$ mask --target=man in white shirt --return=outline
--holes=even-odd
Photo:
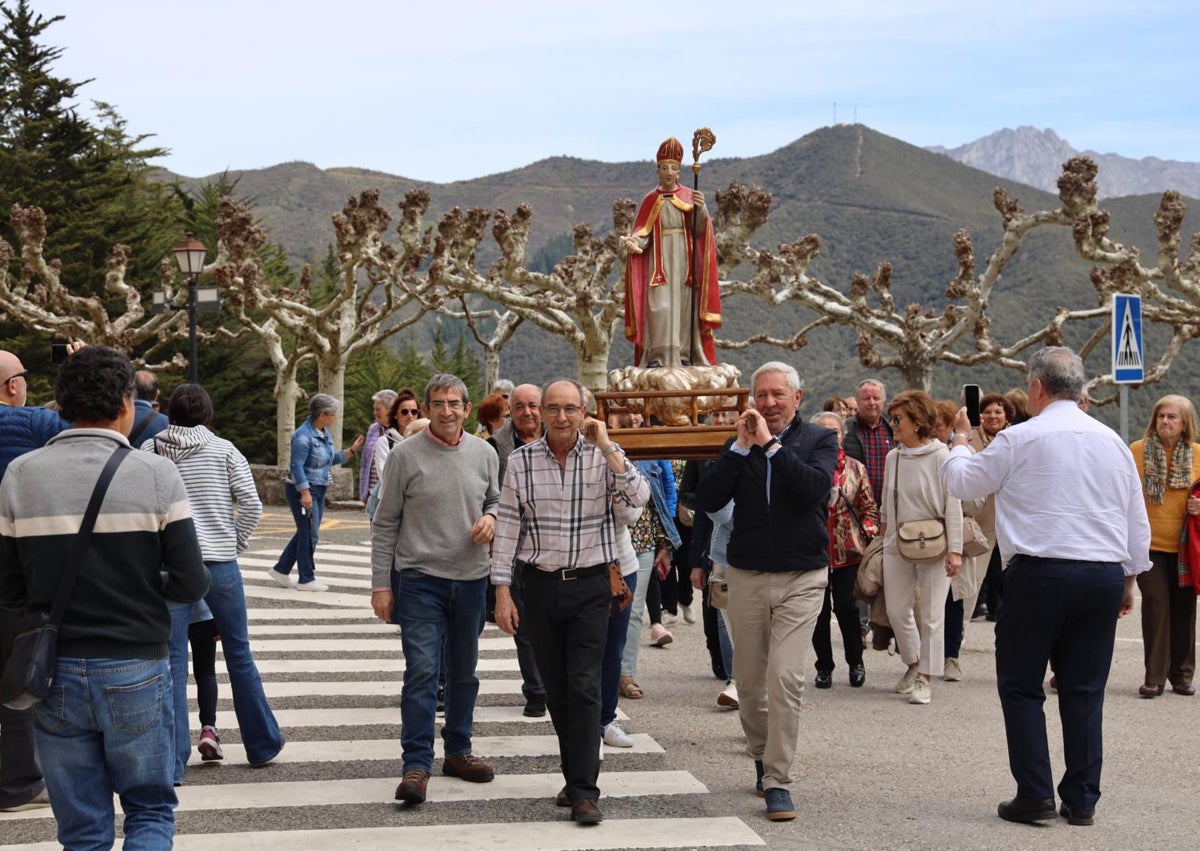
[[[1100,792],[1103,700],[1113,652],[1117,619],[1132,610],[1134,577],[1149,568],[1150,531],[1139,479],[1131,453],[1117,434],[1080,410],[1078,403],[1086,376],[1081,359],[1066,347],[1047,347],[1030,358],[1027,385],[1033,419],[998,433],[990,445],[974,456],[967,447],[968,421],[965,408],[958,412],[951,454],[941,468],[952,494],[962,499],[977,499],[994,492],[998,545],[1007,568],[1003,582],[1005,602],[996,625],[996,659],[999,695],[1004,716],[1011,771],[1017,784],[1017,797],[999,804],[998,815],[1012,822],[1052,821],[1056,815],[1045,722],[1043,681],[1048,660],[1056,670],[1066,769],[1058,788],[1062,815],[1073,825],[1090,825]]]

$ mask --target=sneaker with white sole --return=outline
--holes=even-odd
[[[198,745],[198,749],[201,755],[203,761],[214,761],[223,759],[223,752],[221,748],[219,735],[215,727],[206,724],[202,729]]]
[[[958,658],[951,657],[945,659],[943,679],[947,682],[959,682],[962,678],[962,670]]]
[[[908,701],[910,704],[925,705],[931,702],[931,682],[919,677],[915,681],[911,690]]]
[[[680,603],[679,606],[679,611],[684,624],[689,625],[694,625],[696,622],[696,618],[692,606]]]
[[[268,568],[266,572],[267,576],[276,584],[282,587],[289,587],[293,584],[289,575],[283,574],[277,571],[273,568]]]
[[[913,663],[898,682],[894,690],[898,694],[911,694],[915,682],[918,678],[918,663]]]
[[[673,642],[673,635],[661,623],[652,625],[650,633],[650,643],[652,646],[663,647]]]
[[[676,624],[679,620],[678,616],[665,610],[661,612],[661,624],[664,626],[671,626]]]
[[[317,580],[310,580],[312,581],[299,583],[295,586],[297,590],[312,592],[323,592],[329,590],[329,586]]]
[[[620,724],[614,721],[603,728],[603,734],[602,739],[605,744],[612,747],[623,748],[629,748],[633,747],[634,743],[632,739],[623,729]]]
[[[736,709],[739,708],[739,702],[736,684],[731,679],[727,684],[726,688],[719,693],[717,700],[718,706]]]

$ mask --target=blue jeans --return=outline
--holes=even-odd
[[[601,672],[601,729],[615,720],[618,701],[622,662],[633,604],[621,611],[614,601],[611,605],[607,636]],[[624,578],[632,593],[636,590],[639,574],[635,573]]]
[[[629,584],[634,593],[629,616],[626,641],[623,652],[621,674],[625,676],[632,676],[636,674],[643,620],[643,613],[655,555],[655,550],[637,554],[639,566],[634,583]]]
[[[275,757],[283,747],[284,740],[277,722],[268,703],[248,640],[247,613],[241,572],[237,560],[222,562],[205,562],[211,575],[210,587],[205,599],[213,613],[221,639],[225,663],[229,676],[236,718],[249,764],[256,765],[266,763]]]
[[[479,689],[476,673],[478,641],[485,619],[487,577],[465,581],[433,577],[416,570],[402,570],[400,597],[398,601],[405,668],[401,704],[403,771],[416,770],[430,771],[432,767],[439,660],[445,642],[445,722],[442,732],[445,756],[452,757],[470,752],[474,708]]]
[[[309,491],[312,498],[312,507],[305,516],[301,514],[300,493],[294,485],[285,482],[285,498],[292,512],[297,531],[285,547],[274,569],[281,574],[289,575],[293,565],[297,565],[299,582],[303,584],[315,580],[315,568],[313,557],[318,542],[320,526],[323,518],[326,486],[310,485]]]
[[[733,660],[733,641],[730,633],[727,612],[723,610],[717,610],[717,623],[718,639],[722,661],[727,677],[731,680],[735,679]]]
[[[167,660],[117,659],[91,659],[60,657],[49,697],[33,709],[37,743],[58,828],[58,842],[69,849],[110,849],[115,841],[113,793],[118,793],[124,814],[125,851],[155,851],[171,847],[175,830],[173,811],[178,802],[172,783],[172,702],[170,698],[170,674]]]
[[[188,632],[193,604],[168,601],[167,607],[171,617],[172,631],[169,643],[169,668],[170,688],[169,697],[172,707],[172,716],[167,725],[172,734],[174,758],[172,764],[172,778],[175,785],[182,784],[185,771],[191,752],[186,686],[187,680],[188,646]]]

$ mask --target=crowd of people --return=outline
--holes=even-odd
[[[667,648],[682,628],[701,621],[721,705],[738,711],[757,792],[773,821],[797,817],[791,790],[806,674],[818,690],[835,687],[834,619],[849,687],[862,689],[870,675],[866,647],[896,649],[895,691],[913,705],[930,704],[935,681],[954,682],[970,674],[960,662],[965,626],[975,616],[996,620],[996,666],[1016,795],[997,809],[1006,820],[1091,823],[1099,793],[1102,707],[1118,617],[1131,609],[1134,581],[1141,590],[1146,672],[1140,695],[1194,694],[1195,600],[1200,578],[1199,424],[1191,402],[1175,394],[1158,400],[1143,438],[1128,447],[1083,409],[1083,365],[1070,350],[1049,347],[1031,358],[1025,390],[982,396],[978,425],[957,405],[910,389],[891,398],[873,377],[805,419],[800,375],[786,362],[766,362],[751,375],[749,408],[710,415],[734,435],[710,461],[631,460],[608,431],[640,426],[629,413],[598,420],[590,393],[573,379],[494,387],[475,410],[479,431],[466,430],[473,408],[466,384],[454,375],[435,374],[424,388],[374,393],[372,426],[343,451],[330,431],[342,401],[317,393],[293,437],[284,493],[297,529],[267,576],[280,587],[320,593],[315,554],[333,467],[358,459],[358,495],[371,517],[371,610],[399,629],[405,660],[398,802],[423,804],[434,765],[435,717],[444,712],[442,774],[478,784],[493,780],[496,770],[471,750],[480,634],[488,618],[514,637],[527,717],[550,716],[559,742],[563,785],[554,802],[582,826],[601,823],[599,748],[634,744],[617,717],[617,702],[654,696],[636,667],[641,647]],[[185,688],[189,653],[197,686],[202,759],[223,759],[216,719],[215,640],[223,644],[237,722],[250,764],[268,764],[285,746],[250,650],[239,557],[263,512],[245,457],[212,430],[212,401],[198,384],[179,385],[159,414],[157,384],[110,348],[74,349],[56,382],[57,413],[26,406],[21,361],[0,351],[2,453],[0,492],[0,606],[50,605],[62,559],[89,493],[53,484],[98,473],[111,455],[137,448],[115,474],[102,511],[141,519],[146,528],[104,526],[92,539],[93,570],[82,576],[64,617],[55,698],[24,712],[3,709],[1,810],[51,804],[64,846],[112,841],[112,792],[119,794],[128,835],[170,840],[176,797],[192,748]],[[1047,664],[1058,690],[1067,765],[1055,801],[1041,702]],[[82,713],[115,685],[131,705]],[[117,727],[115,713],[144,713],[147,722],[135,736]],[[6,615],[3,652],[12,644]]]

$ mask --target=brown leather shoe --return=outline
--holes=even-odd
[[[558,807],[570,807],[571,803],[567,793],[567,787],[564,786],[556,795],[555,804]]]
[[[459,778],[469,782],[478,783],[491,782],[494,778],[494,771],[492,767],[469,752],[444,759],[442,771],[444,775]]]
[[[579,798],[571,803],[571,819],[581,825],[595,825],[600,823],[604,818],[595,800],[587,798]]]
[[[1162,695],[1165,687],[1161,684],[1156,685],[1148,683],[1144,683],[1138,690],[1139,695],[1144,698],[1153,698]]]
[[[426,792],[430,773],[422,770],[411,770],[404,772],[402,779],[395,792],[395,799],[410,804],[422,804],[426,799]]]
[[[1172,681],[1172,690],[1177,694],[1184,696],[1194,696],[1196,692],[1195,688],[1191,683],[1187,683],[1180,681]]]

